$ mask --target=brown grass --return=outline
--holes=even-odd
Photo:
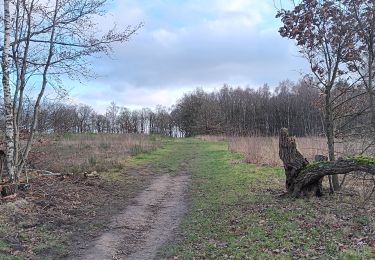
[[[239,152],[245,155],[246,162],[261,165],[278,166],[282,166],[282,162],[279,158],[278,151],[279,150],[278,143],[278,137],[227,137],[229,150],[235,152]],[[315,156],[319,154],[328,156],[328,151],[325,137],[296,137],[298,151],[299,150],[309,161],[313,161]],[[348,141],[345,143],[340,142],[340,140],[336,140],[335,148],[336,152],[336,157],[360,154],[366,146],[366,142],[354,140]],[[364,154],[370,155],[374,155],[373,149],[368,149]]]
[[[107,169],[121,167],[124,159],[131,155],[135,155],[139,153],[153,150],[160,146],[161,141],[154,137],[134,134],[76,134],[65,136],[48,136],[37,140],[30,155],[29,160],[30,167],[34,169],[63,173],[76,173],[94,171],[104,171]]]
[[[282,162],[279,158],[278,151],[278,137],[232,137],[228,139],[229,143],[229,149],[234,152],[239,152],[245,155],[246,162],[261,165],[278,166],[282,166]],[[326,143],[325,139],[320,137],[300,137],[296,139],[298,148],[301,153],[310,161],[314,160],[315,155],[320,154],[327,155]]]

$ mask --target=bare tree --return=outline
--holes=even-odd
[[[115,102],[111,102],[110,106],[108,107],[106,112],[106,116],[109,122],[110,126],[110,132],[112,133],[114,133],[118,132],[118,128],[119,128],[117,124],[118,122],[118,118],[120,110],[120,107],[116,105],[116,103]]]
[[[73,0],[52,0],[48,1],[32,0],[16,0],[14,1],[4,1],[4,20],[3,24],[4,40],[2,63],[4,103],[6,118],[6,140],[7,146],[6,153],[7,169],[12,181],[16,182],[20,173],[24,167],[37,127],[41,103],[45,92],[48,86],[56,88],[62,87],[60,83],[63,78],[68,77],[75,79],[84,76],[90,76],[88,58],[97,55],[109,55],[112,50],[112,44],[118,42],[126,42],[143,24],[134,27],[130,26],[121,31],[116,31],[115,28],[102,33],[95,21],[98,17],[104,15],[107,0],[93,0],[89,1]],[[25,91],[32,84],[38,86],[34,105],[29,138],[25,146],[21,146],[19,138],[22,109],[24,105]],[[11,94],[10,76],[14,77],[14,92]]]
[[[79,124],[78,126],[79,130],[77,131],[82,132],[86,132],[89,125],[89,120],[93,111],[93,110],[90,106],[86,105],[82,105],[78,107],[77,112],[77,117]]]
[[[361,80],[362,83],[365,87],[368,94],[368,102],[370,113],[371,127],[372,133],[375,129],[375,95],[374,91],[375,55],[375,2],[371,0],[346,0],[344,2],[347,7],[346,20],[352,21],[352,27],[356,41],[351,47],[351,51],[347,57],[347,61],[349,69],[357,74]]]

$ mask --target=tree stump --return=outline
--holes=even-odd
[[[315,182],[311,183],[307,186],[302,188],[298,182],[295,182],[297,178],[309,163],[307,159],[297,150],[296,142],[294,137],[290,137],[287,129],[283,128],[280,132],[279,143],[279,154],[280,158],[283,162],[286,176],[286,188],[289,193],[297,197],[301,195],[308,196],[311,194],[315,194],[317,197],[322,195],[322,177]]]
[[[329,175],[345,174],[356,171],[364,172],[375,175],[375,157],[360,156],[356,156],[344,159],[342,158],[332,162],[328,162],[326,156],[320,156],[316,157],[317,161],[310,164],[306,158],[297,150],[295,138],[289,136],[287,129],[283,128],[280,132],[279,141],[279,154],[280,158],[283,162],[286,176],[286,188],[288,192],[295,197],[308,196],[312,195],[319,196],[323,195],[322,183],[323,177]]]

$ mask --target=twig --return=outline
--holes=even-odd
[[[28,169],[25,169],[26,183],[30,183],[29,182]]]
[[[365,198],[366,201],[370,199],[374,193],[375,191],[375,187],[374,185],[372,190],[366,199]]]
[[[28,170],[36,172],[41,172],[42,174],[42,176],[61,176],[64,174],[60,173],[56,173],[49,171],[45,170],[33,169],[25,169]]]
[[[340,190],[342,188],[345,182],[347,175],[348,174],[345,174],[341,182],[339,188],[340,186]]]

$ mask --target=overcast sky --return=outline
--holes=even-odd
[[[122,106],[133,108],[148,107],[152,108],[159,104],[170,106],[185,92],[201,87],[208,90],[218,89],[225,83],[230,85],[256,88],[266,83],[273,87],[285,79],[296,80],[306,69],[306,63],[299,56],[293,42],[281,38],[277,32],[280,23],[275,17],[276,10],[272,0],[118,0],[114,0],[110,8],[110,13],[101,24],[104,28],[115,21],[119,29],[125,26],[144,22],[144,26],[130,42],[122,45],[116,45],[111,59],[95,59],[93,68],[100,78],[80,84],[75,83],[71,95],[75,101],[91,105],[102,113],[112,100]]]

